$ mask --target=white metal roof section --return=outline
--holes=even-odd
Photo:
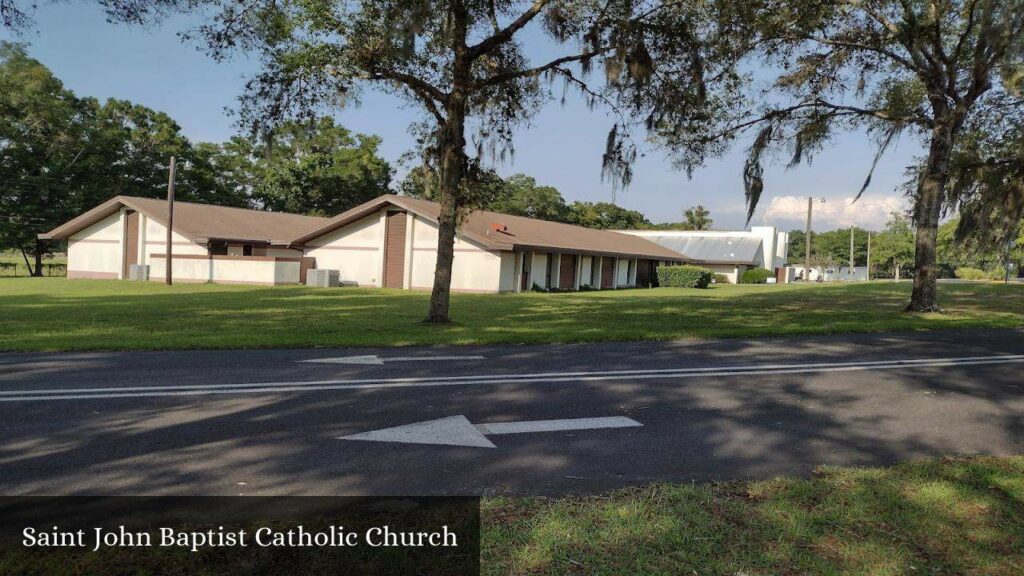
[[[644,238],[665,247],[683,254],[694,261],[706,263],[729,264],[760,265],[762,245],[760,238],[737,236],[656,235],[650,234],[644,234]]]

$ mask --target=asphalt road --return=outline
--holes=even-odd
[[[1024,452],[1024,332],[990,330],[778,339],[495,347],[36,354],[0,354],[0,494],[187,494],[308,495],[541,494],[588,493],[656,481],[704,481],[808,474],[819,464],[880,465],[911,457],[980,453],[1003,455]],[[392,438],[458,442],[474,437],[471,447],[338,438],[446,417],[442,422]],[[377,355],[384,364],[323,364],[302,360]],[[546,421],[606,417],[614,420],[551,422]],[[629,427],[588,429],[609,422]]]

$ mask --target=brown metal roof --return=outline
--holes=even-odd
[[[531,250],[636,257],[675,261],[687,261],[684,255],[637,236],[487,211],[474,211],[467,216],[460,227],[460,234],[490,250]],[[435,202],[387,194],[349,210],[295,238],[293,244],[305,243],[377,211],[388,203],[435,222],[439,221],[440,205]]]
[[[294,238],[331,221],[327,218],[306,216],[288,213],[272,212],[176,201],[174,215],[174,231],[198,243],[204,244],[210,239],[268,243],[274,245],[287,245]],[[126,196],[118,196],[40,236],[43,239],[64,239],[125,207],[131,208],[164,225],[167,220],[167,205],[166,200]]]

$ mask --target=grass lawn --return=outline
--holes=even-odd
[[[980,457],[906,463],[887,469],[823,468],[810,479],[780,479],[764,482],[699,485],[656,485],[594,497],[557,499],[485,499],[483,506],[482,568],[485,575],[771,575],[790,574],[897,575],[1024,575],[1024,457],[1000,458]]]
[[[167,286],[159,283],[53,278],[0,278],[0,350],[151,349],[525,343],[606,341],[805,334],[976,327],[1024,327],[1024,286],[993,284],[947,284],[939,287],[944,314],[903,314],[911,285],[882,282],[848,285],[718,285],[705,290],[669,288],[550,294],[455,294],[452,299],[453,325],[433,326],[423,324],[429,293],[410,291],[354,288],[318,289],[298,286],[273,288],[198,284]]]

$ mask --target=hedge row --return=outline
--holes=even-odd
[[[714,276],[709,269],[697,266],[687,265],[679,266],[661,266],[657,268],[657,273],[659,285],[663,287],[706,288],[710,285]]]
[[[772,276],[771,272],[762,268],[751,268],[743,272],[740,279],[740,283],[747,284],[762,284],[766,283],[768,278]]]
[[[977,268],[969,267],[958,267],[955,271],[956,278],[967,280],[1003,280],[1005,272],[999,270],[993,271],[988,271]]]

